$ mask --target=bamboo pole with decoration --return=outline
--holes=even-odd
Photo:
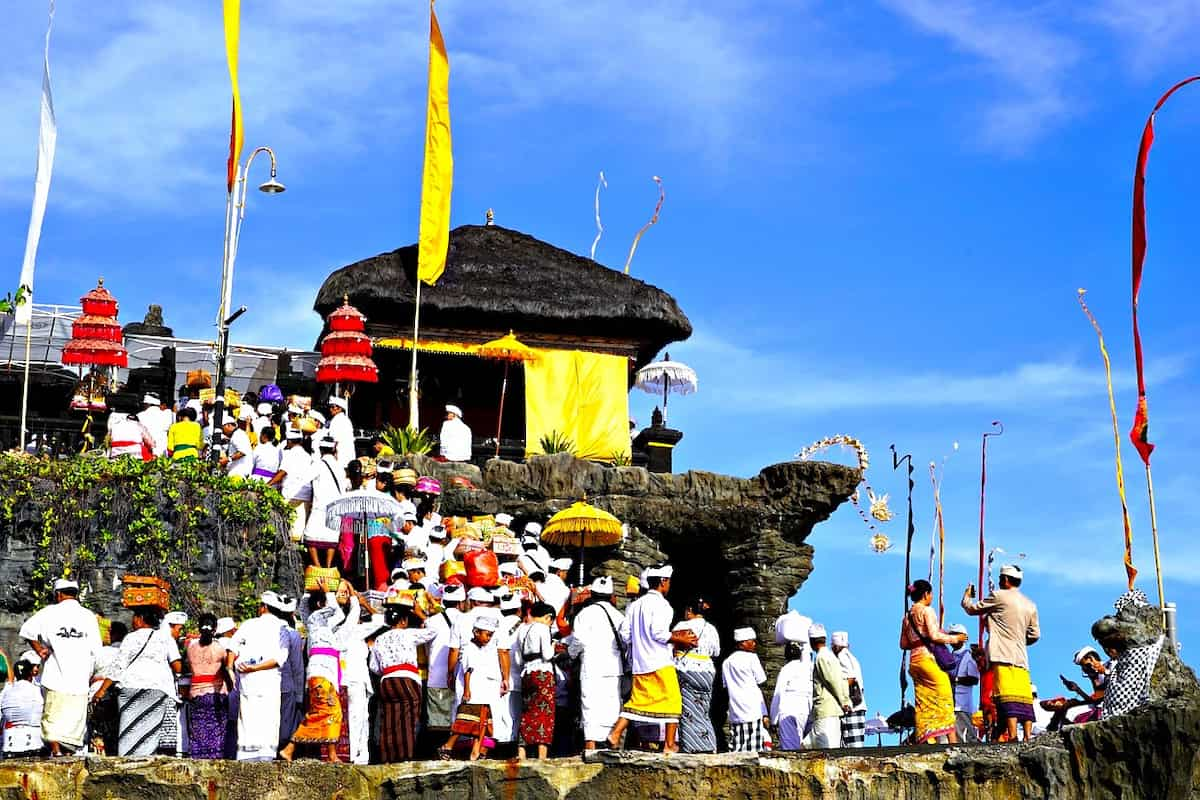
[[[1133,589],[1137,573],[1132,560],[1132,530],[1130,517],[1127,505],[1121,452],[1119,423],[1115,403],[1110,360],[1101,328],[1085,300],[1086,289],[1080,287],[1077,291],[1077,301],[1097,335],[1104,368],[1115,446],[1115,468],[1117,487],[1121,506],[1124,536],[1124,566],[1126,571],[1129,589]]]
[[[1150,459],[1155,446],[1148,439],[1148,408],[1141,341],[1138,323],[1138,301],[1147,246],[1145,195],[1145,177],[1149,156],[1155,137],[1154,125],[1156,114],[1177,90],[1200,80],[1200,74],[1178,82],[1160,97],[1147,119],[1140,142],[1134,177],[1131,247],[1132,255],[1132,317],[1138,396],[1134,422],[1129,435],[1144,464],[1146,477],[1159,605],[1164,614],[1165,628],[1165,598],[1163,586],[1155,500]],[[1133,587],[1133,579],[1131,575],[1129,586]]]
[[[893,471],[897,470],[901,464],[907,462],[907,518],[904,583],[902,617],[908,613],[909,605],[909,587],[911,583],[911,553],[912,543],[915,533],[912,496],[915,483],[913,476],[914,469],[911,452],[900,458],[893,443],[890,447],[893,458]],[[899,681],[901,689],[900,705],[903,709],[907,688],[907,676],[905,670],[905,654],[902,650],[899,673]]]
[[[985,432],[982,436],[981,463],[980,511],[979,522],[979,557],[978,584],[980,595],[984,591],[983,586],[986,555],[984,522],[985,516],[986,473],[987,453],[987,441],[989,437],[998,436],[1004,434],[1004,425],[998,420],[992,422],[992,426],[998,430]],[[978,644],[982,647],[985,621],[981,615],[979,622]]]

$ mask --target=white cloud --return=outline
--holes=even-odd
[[[616,118],[671,127],[672,141],[703,150],[722,145],[761,108],[769,59],[758,43],[763,28],[745,22],[735,5],[703,10],[681,0],[577,2],[499,0],[486,5],[444,4],[439,11],[452,60],[452,103],[457,119],[536,112],[549,106],[609,109]],[[60,132],[54,203],[81,206],[117,203],[187,210],[206,186],[205,204],[218,203],[228,139],[229,95],[219,4],[139,4],[112,7],[59,0],[51,57]],[[427,18],[423,4],[359,0],[322,5],[273,1],[243,5],[240,72],[248,148],[267,140],[295,165],[301,158],[314,168],[334,171],[347,154],[370,147],[371,141],[409,136],[418,148],[426,78]],[[0,199],[27,203],[36,135],[42,17],[32,12],[0,37],[15,57],[0,72],[0,103],[12,111],[13,123],[0,133]],[[820,64],[838,63],[831,52]]]
[[[984,407],[996,411],[1007,408],[1036,406],[1093,396],[1105,388],[1103,373],[1092,366],[1068,361],[1041,361],[1010,364],[993,373],[967,374],[933,371],[883,372],[878,369],[848,373],[845,366],[804,362],[794,357],[743,347],[699,330],[688,343],[674,347],[697,367],[705,383],[703,396],[720,405],[733,408],[743,404],[770,411],[813,411],[879,408],[921,408]],[[1189,359],[1178,356],[1159,359],[1148,365],[1149,380],[1157,384],[1183,375]],[[1133,380],[1131,376],[1119,371],[1113,377],[1117,384]]]
[[[963,0],[880,0],[882,4],[927,33],[947,39],[955,50],[972,58],[998,85],[993,98],[982,110],[982,137],[984,145],[1015,153],[1022,152],[1048,131],[1065,121],[1076,110],[1064,86],[1069,73],[1081,58],[1080,48],[1073,40],[1050,29],[1036,12],[1019,12],[999,5]]]
[[[1156,0],[1150,3],[1139,0],[1100,0],[1094,4],[1087,6],[1086,17],[1107,28],[1123,44],[1137,73],[1144,74],[1172,60],[1182,58],[1193,59],[1196,38],[1200,31],[1200,4],[1192,0]]]

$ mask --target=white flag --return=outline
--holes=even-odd
[[[17,323],[29,325],[32,313],[32,294],[35,263],[47,201],[56,146],[57,132],[50,81],[49,62],[49,48],[54,10],[53,0],[51,0],[48,25],[46,33],[37,162],[33,203],[19,285],[27,288],[25,302],[16,308]]]

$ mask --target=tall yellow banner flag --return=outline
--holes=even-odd
[[[230,150],[227,166],[227,191],[232,193],[244,141],[244,135],[238,76],[238,60],[240,25],[240,0],[224,0],[223,6],[224,28],[227,57],[232,89],[232,112]]]
[[[432,0],[430,4],[430,34],[427,121],[424,157],[419,234],[418,280],[433,286],[444,271],[448,248],[453,167],[448,91],[449,65],[446,49]]]

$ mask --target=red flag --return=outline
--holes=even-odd
[[[1173,93],[1187,84],[1200,80],[1200,76],[1193,76],[1174,85],[1158,100],[1145,125],[1138,153],[1134,179],[1132,232],[1132,304],[1133,334],[1138,390],[1137,408],[1130,438],[1147,467],[1154,445],[1148,440],[1148,412],[1143,365],[1143,356],[1138,321],[1138,299],[1147,245],[1145,202],[1145,175],[1150,151],[1154,141],[1154,123],[1155,115]]]

